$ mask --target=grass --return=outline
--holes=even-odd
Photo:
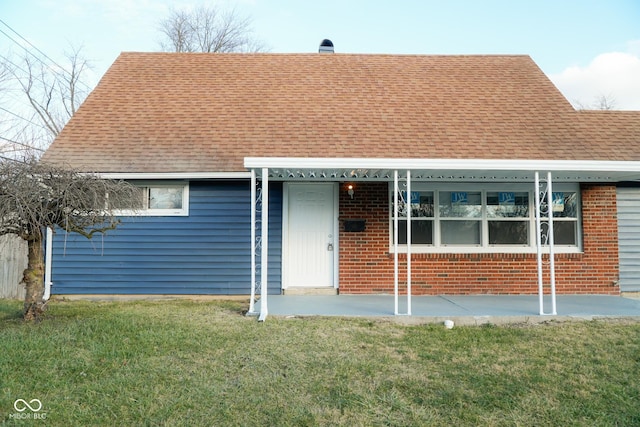
[[[506,326],[456,327],[450,331],[439,325],[410,326],[368,319],[321,318],[269,319],[263,324],[241,315],[247,304],[236,302],[194,302],[182,301],[106,303],[52,301],[43,323],[25,324],[20,321],[20,302],[0,300],[0,421],[7,425],[160,426],[223,426],[248,425],[309,426],[337,425],[360,426],[454,425],[521,426],[640,425],[640,321],[599,321]],[[16,417],[15,400],[40,399],[43,409],[26,417],[45,416],[46,420]]]

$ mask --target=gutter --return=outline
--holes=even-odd
[[[123,172],[114,172],[98,173],[97,175],[102,178],[107,179],[145,180],[158,180],[183,179],[187,180],[208,179],[247,179],[251,177],[250,173],[246,171],[240,172],[157,172],[145,173]]]

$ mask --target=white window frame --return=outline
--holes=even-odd
[[[120,210],[115,213],[119,216],[189,216],[189,203],[190,199],[189,192],[189,182],[161,181],[133,181],[129,183],[144,190],[145,192],[145,197],[148,197],[148,190],[151,188],[182,188],[182,208],[162,209],[151,209],[147,207],[139,209],[128,209]]]
[[[490,183],[437,183],[412,182],[412,191],[433,192],[434,206],[434,217],[427,220],[433,220],[433,245],[412,243],[411,248],[412,253],[537,253],[536,243],[535,204],[533,184],[509,183],[494,184]],[[440,193],[449,191],[480,192],[482,204],[480,217],[467,219],[481,221],[481,245],[451,245],[441,244],[441,232],[440,221],[452,219],[440,217],[439,201]],[[502,220],[498,218],[488,218],[487,211],[486,194],[490,192],[505,192],[528,193],[529,205],[529,216],[524,220],[529,222],[529,243],[525,245],[490,245],[488,241],[489,233],[488,226],[490,220]],[[554,217],[554,223],[571,221],[576,223],[576,245],[564,245],[554,244],[554,253],[582,253],[582,219],[580,187],[578,183],[558,183],[553,186],[553,192],[572,192],[577,194],[577,218],[568,218]],[[393,184],[389,184],[389,252],[394,253],[393,238]],[[407,244],[399,244],[398,253],[407,253]],[[505,218],[509,221],[519,221],[519,218]],[[548,253],[548,245],[543,245],[543,251]],[[401,215],[398,220],[406,220]],[[465,218],[458,218],[455,220],[465,220]],[[401,187],[398,191],[404,191]],[[417,218],[412,218],[413,222]]]

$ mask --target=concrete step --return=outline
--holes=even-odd
[[[283,290],[283,295],[338,295],[338,289],[331,287],[323,287],[319,288],[313,287],[290,287]]]

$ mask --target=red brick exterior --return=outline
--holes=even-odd
[[[341,185],[339,202],[340,206],[339,216],[340,222],[339,291],[346,294],[392,293],[394,284],[394,263],[393,254],[389,252],[389,222],[388,183],[359,183],[353,200],[347,193],[346,184]],[[416,295],[459,294],[534,294],[538,293],[537,280],[537,254],[412,254],[412,293]],[[583,240],[583,252],[579,254],[556,254],[556,289],[558,294],[605,294],[618,295],[620,291],[618,284],[618,246],[616,192],[615,185],[581,185]],[[366,230],[362,232],[344,232],[344,219],[366,219]],[[400,254],[399,280],[401,292],[406,292],[406,255]],[[549,283],[548,272],[545,276],[545,285]]]

